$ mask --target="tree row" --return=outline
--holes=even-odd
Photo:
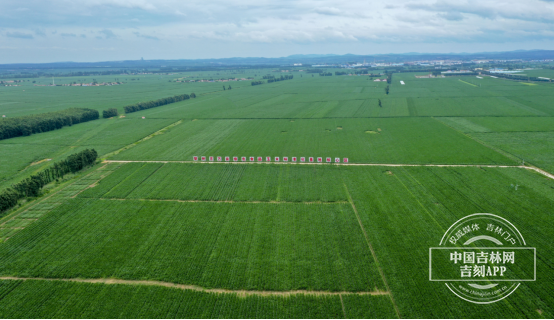
[[[284,75],[286,76],[281,75],[280,77],[276,77],[271,79],[268,79],[267,82],[270,83],[280,81],[286,80],[293,79],[293,75]]]
[[[3,212],[15,206],[19,199],[27,197],[35,197],[39,196],[42,188],[49,183],[55,180],[62,178],[66,174],[71,173],[75,173],[86,167],[94,164],[98,155],[94,149],[87,149],[69,156],[64,160],[58,161],[51,167],[29,177],[14,185],[0,193],[0,212]]]
[[[50,131],[62,128],[62,127],[98,119],[100,113],[96,110],[84,108],[71,108],[69,109],[47,113],[10,118],[0,118],[0,140],[21,136],[28,136],[34,133],[38,133]]]
[[[194,93],[189,94],[191,95],[186,94],[178,95],[171,97],[164,98],[152,101],[144,102],[140,102],[136,104],[132,105],[126,106],[124,108],[125,113],[130,113],[148,109],[165,105],[197,97]]]

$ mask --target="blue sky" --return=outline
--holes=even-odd
[[[75,61],[99,61],[149,59],[185,59],[239,57],[279,57],[294,54],[362,54],[424,52],[465,52],[504,51],[522,49],[554,49],[554,0],[475,0],[367,1],[285,0],[277,1],[255,0],[233,1],[207,0],[159,0],[155,1],[139,0],[0,0],[0,63]]]

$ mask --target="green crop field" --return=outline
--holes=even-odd
[[[82,149],[95,148],[100,158],[96,165],[47,185],[40,197],[22,199],[17,207],[0,214],[0,318],[554,318],[554,245],[552,238],[554,203],[554,86],[550,83],[525,83],[497,78],[453,75],[443,78],[416,78],[416,72],[394,73],[390,84],[364,76],[321,76],[300,71],[286,73],[273,69],[253,69],[110,76],[55,77],[56,84],[91,81],[122,81],[121,86],[63,87],[33,86],[51,82],[52,78],[29,78],[18,87],[0,87],[0,113],[12,117],[78,107],[100,110],[117,107],[122,117],[95,120],[52,131],[0,141],[0,189],[6,188]],[[470,303],[455,296],[443,283],[429,281],[429,248],[438,246],[445,231],[456,221],[473,213],[493,213],[515,224],[529,246],[536,248],[536,281],[523,282],[512,295],[496,303],[484,305]],[[197,97],[123,115],[123,106],[194,92]],[[180,82],[187,80],[249,78],[259,81],[265,75],[294,75],[293,79],[251,86],[251,80],[223,82]],[[194,156],[263,157],[263,162],[192,161]],[[339,157],[342,163],[293,163],[291,157]],[[267,157],[289,157],[288,163],[266,163]],[[535,270],[522,268],[519,272],[529,276]]]
[[[112,159],[123,160],[192,160],[193,156],[249,156],[330,157],[346,157],[354,163],[394,163],[497,164],[515,164],[511,160],[457,132],[440,122],[430,118],[418,119],[401,117],[392,119],[363,119],[271,120],[206,120],[188,121],[174,127],[167,132],[117,155]]]
[[[554,78],[554,70],[550,69],[534,69],[532,70],[524,70],[520,73],[516,73],[516,75],[523,75],[531,77],[541,77],[550,78],[550,79]]]
[[[102,155],[119,149],[161,129],[176,121],[168,119],[139,119],[132,117],[120,119],[104,119],[72,126],[58,130],[22,137],[13,138],[0,141],[0,151],[3,155],[0,159],[0,187],[8,186],[26,175],[44,168],[52,160],[57,160],[65,157],[69,154],[88,148],[94,148]],[[49,159],[48,161],[40,162]]]

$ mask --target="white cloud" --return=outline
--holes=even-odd
[[[391,45],[401,51],[414,51],[413,46],[424,49],[438,43],[471,43],[475,51],[482,51],[482,45],[493,43],[510,43],[540,40],[548,48],[554,46],[554,2],[541,0],[422,0],[370,1],[290,0],[275,1],[263,0],[202,0],[156,0],[92,0],[81,2],[66,0],[22,0],[0,3],[0,26],[3,45],[13,47],[18,38],[27,39],[26,44],[36,43],[37,47],[49,44],[59,47],[75,47],[84,51],[99,43],[96,39],[119,39],[114,45],[123,52],[135,52],[139,49],[159,53],[176,51],[180,54],[212,55],[216,52],[223,56],[238,51],[241,55],[274,56],[277,48],[294,53],[293,48],[325,48],[330,53],[346,52],[365,49],[365,53],[377,52]],[[44,34],[54,34],[58,30],[61,37],[48,37]],[[151,40],[163,39],[154,47]],[[89,34],[88,41],[83,40],[83,33]],[[449,50],[453,46],[444,46]]]

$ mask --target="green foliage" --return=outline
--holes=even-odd
[[[449,117],[447,118],[437,118],[449,125],[465,133],[490,132],[550,132],[554,131],[554,117],[469,117],[465,118],[457,117]]]
[[[330,157],[349,158],[350,162],[361,163],[415,163],[458,164],[518,164],[513,161],[432,118],[420,118],[402,117],[398,118],[343,119],[287,120],[203,120],[183,122],[162,135],[156,136],[130,149],[115,155],[113,159],[122,160],[192,160],[193,156],[249,156]],[[337,114],[353,113],[364,107],[380,110],[389,108],[379,108],[377,104],[361,106],[357,104],[330,105]],[[365,132],[374,130],[375,134],[369,134]],[[327,104],[319,104],[319,110]],[[382,99],[385,106],[388,100]]]
[[[171,201],[68,199],[65,203],[41,218],[41,223],[33,223],[1,245],[0,257],[3,262],[0,266],[0,274],[40,276],[50,278],[91,278],[148,279],[206,287],[239,290],[272,290],[357,291],[385,290],[379,273],[350,204],[256,203],[187,203]]]
[[[276,201],[300,202],[307,201],[343,202],[348,200],[340,183],[332,183],[341,180],[341,173],[340,168],[333,166],[310,165],[294,166],[264,165],[217,165],[207,166],[199,164],[155,164],[131,163],[124,165],[118,170],[99,182],[98,186],[88,189],[78,196],[84,198],[151,199],[241,201],[261,201],[265,202]],[[176,188],[177,184],[182,187]]]
[[[534,165],[554,174],[554,131],[548,132],[502,132],[480,133],[470,133],[471,136],[487,144],[505,151],[519,159],[520,165],[524,160],[526,165]]]
[[[279,77],[275,77],[267,80],[268,83],[276,82],[280,81],[293,79],[294,76],[292,75],[282,75]]]
[[[200,285],[205,287],[256,290],[289,290],[296,288],[331,290],[365,290],[383,287],[355,215],[349,204],[231,203],[182,203],[174,201],[104,200],[80,199],[70,200],[2,244],[0,274],[55,278],[59,277],[145,279]],[[543,236],[554,226],[547,217],[554,200],[551,190],[554,183],[524,169],[512,168],[424,168],[343,167],[321,166],[323,170],[339,170],[340,177],[321,182],[323,188],[344,184],[353,200],[392,292],[402,318],[422,318],[428,316],[439,318],[496,314],[507,319],[522,314],[533,317],[539,308],[547,318],[552,316],[554,301],[550,293],[553,278],[548,266],[550,239]],[[538,277],[546,281],[522,284],[514,296],[520,309],[504,308],[497,304],[486,306],[469,304],[453,295],[441,284],[428,281],[428,247],[436,245],[451,223],[471,212],[499,213],[517,225],[527,241],[537,248]],[[346,317],[392,317],[396,314],[387,295],[378,297],[342,295]],[[131,190],[159,164],[125,164],[116,184]],[[138,185],[139,193],[155,188],[173,172],[189,172],[193,165],[172,164],[163,175]],[[224,190],[231,181],[254,181],[244,176],[236,176],[220,183],[217,179],[206,179],[206,190]],[[184,173],[158,189],[170,192],[192,182],[188,179],[180,183]],[[278,177],[284,173],[270,172],[274,166],[224,165],[220,167],[256,167]],[[280,191],[295,183],[291,176],[278,179]],[[253,185],[248,189],[241,189],[244,195],[255,194],[261,186]],[[196,168],[208,172],[219,166],[195,164]],[[126,299],[117,295],[111,302],[118,305]],[[169,300],[170,293],[159,293],[160,299]],[[521,187],[516,191],[509,185],[517,181]],[[61,294],[65,290],[47,288],[55,294]],[[224,310],[237,316],[228,303]],[[146,297],[140,296],[133,301],[144,303]],[[115,309],[100,308],[108,314],[113,314]],[[6,307],[4,312],[13,312],[19,308]],[[87,300],[79,294],[74,303]],[[305,170],[299,166],[286,166],[293,170]],[[198,173],[192,179],[200,179],[204,174]],[[441,308],[444,303],[456,308]],[[308,174],[298,180],[310,180]],[[219,176],[230,175],[219,170]],[[414,304],[414,295],[421,297]],[[320,307],[323,302],[313,303]]]
[[[374,246],[381,266],[403,318],[462,318],[493,317],[511,318],[519,316],[533,318],[540,317],[536,310],[541,310],[544,317],[553,317],[554,296],[550,294],[554,281],[550,266],[552,239],[546,236],[554,226],[554,221],[548,218],[554,203],[554,180],[546,178],[528,170],[515,168],[372,168],[366,167],[347,170],[343,176],[365,227],[370,241]],[[430,282],[428,271],[429,255],[428,248],[437,246],[446,230],[458,219],[476,212],[485,212],[499,215],[513,223],[525,238],[526,242],[537,249],[537,278],[545,281],[522,283],[521,287],[502,304],[479,305],[466,302],[451,293],[442,283]],[[504,305],[518,305],[518,309],[504,308]],[[510,185],[516,183],[520,185],[517,191]]]
[[[248,296],[244,297],[234,294],[207,293],[156,286],[82,283],[58,281],[30,281],[0,281],[0,317],[5,319],[19,318],[127,318],[162,319],[166,318],[185,319],[228,319],[241,318],[250,319],[283,318],[334,319],[343,318],[342,303],[349,317],[359,318],[363,315],[368,317],[383,318],[395,318],[391,311],[381,308],[391,300],[386,296],[360,296],[342,295],[342,301],[339,296],[316,296],[299,294],[288,296]],[[64,301],[64,307],[60,307],[60,301]]]
[[[57,179],[61,178],[68,173],[75,173],[87,166],[93,165],[97,157],[97,152],[93,149],[91,150],[87,149],[78,153],[71,155],[66,159],[55,163],[52,167],[33,175],[3,191],[0,195],[0,213],[11,208],[17,204],[17,200],[26,197],[35,197],[39,195],[42,188],[47,184]]]
[[[11,189],[7,189],[0,193],[0,213],[6,210],[15,206],[20,198],[20,194],[15,190]]]
[[[154,101],[142,102],[138,103],[134,105],[126,106],[124,107],[125,113],[130,113],[161,106],[181,101],[189,99],[190,97],[187,93],[182,95],[178,95],[171,97],[159,99]]]
[[[118,112],[117,108],[109,108],[111,109],[103,110],[103,118],[117,117],[118,116]]]
[[[258,80],[260,81],[252,81],[251,84],[252,86],[259,85],[265,83],[263,80]]]
[[[98,119],[99,115],[98,111],[90,109],[78,108],[71,108],[62,111],[11,118],[0,118],[0,140],[21,136],[27,136],[36,133],[44,132],[59,129],[65,126],[71,126],[71,125]]]
[[[130,163],[107,165],[20,213],[16,219],[0,219],[0,276],[63,278],[115,278],[165,281],[238,290],[287,290],[358,291],[387,290],[350,201],[351,197],[402,318],[429,318],[552,317],[552,243],[550,234],[554,226],[548,214],[554,206],[553,181],[523,168],[456,168],[310,165]],[[367,77],[302,77],[252,88],[252,80],[272,70],[240,71],[234,75],[192,71],[179,75],[180,81],[146,75],[121,87],[32,87],[2,87],[1,114],[20,115],[78,105],[100,110],[168,97],[182,91],[199,92],[198,99],[140,111],[147,119],[100,120],[37,135],[0,141],[0,182],[4,188],[49,167],[44,158],[62,159],[70,153],[91,147],[103,155],[135,142],[180,119],[184,122],[109,158],[124,160],[192,160],[192,156],[340,156],[356,163],[461,164],[487,164],[518,165],[522,160],[553,172],[554,92],[550,83],[526,84],[487,77],[414,78],[435,71],[418,69],[413,72],[387,74],[390,83],[370,81]],[[397,317],[390,295],[343,295],[339,296],[237,297],[232,294],[215,295],[170,288],[35,281],[18,282],[0,281],[0,318],[147,317],[274,318]],[[428,281],[428,248],[436,244],[453,221],[474,212],[491,212],[509,219],[537,251],[537,281],[522,283],[515,293],[500,303],[478,306],[461,301],[440,284]],[[195,82],[199,79],[236,79],[232,91],[221,91],[222,82]],[[22,190],[31,196],[43,177],[36,176]],[[20,192],[0,193],[1,202],[16,202]],[[526,77],[550,76],[545,69],[526,71]],[[365,74],[367,70],[350,70],[349,74]]]
[[[100,156],[114,151],[139,140],[177,121],[173,119],[144,119],[118,118],[113,120],[101,119],[61,129],[25,137],[19,137],[0,141],[0,190],[4,189],[36,172],[44,169],[53,162],[64,159],[71,154],[86,149],[95,149]]]

